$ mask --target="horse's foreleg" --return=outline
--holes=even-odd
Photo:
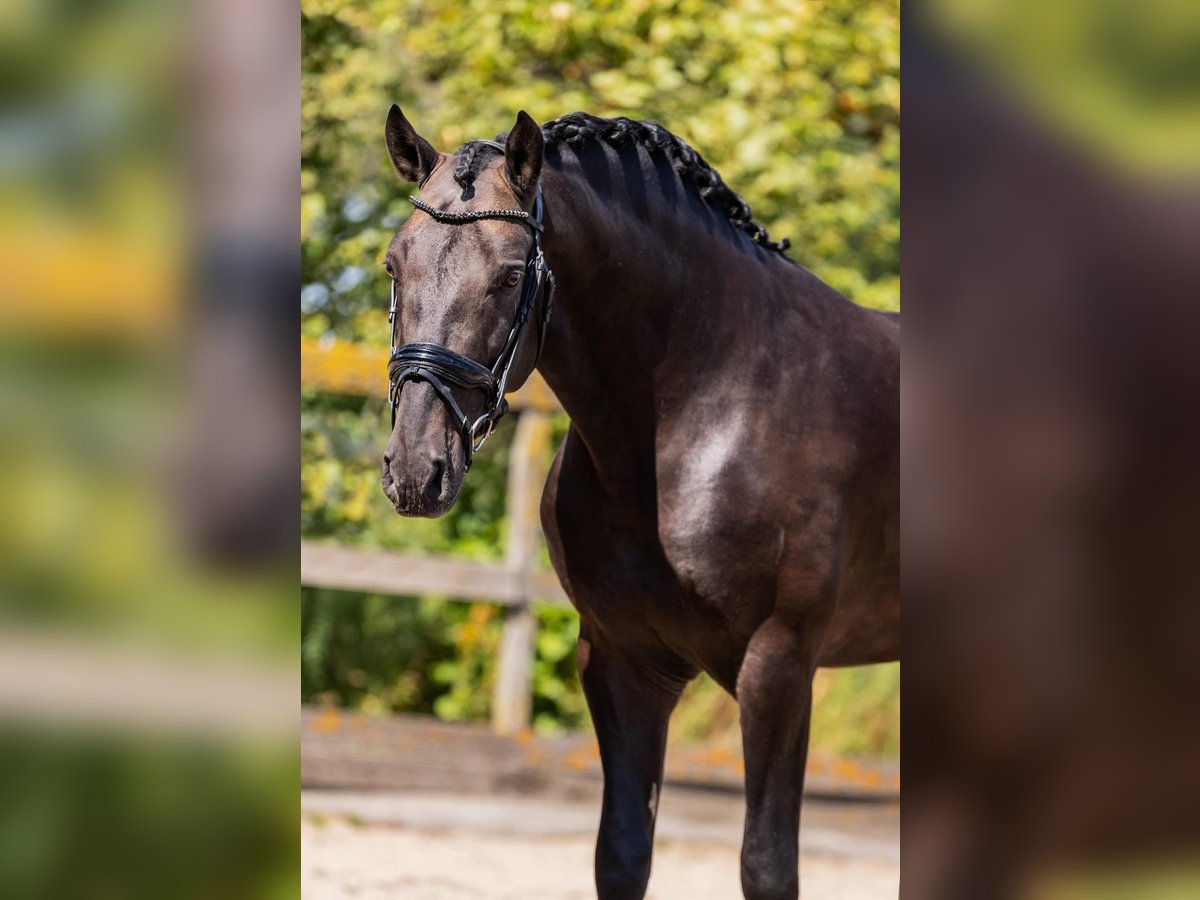
[[[794,630],[776,619],[768,619],[750,641],[737,683],[745,760],[746,816],[741,861],[742,889],[747,900],[795,900],[799,893],[798,866],[798,839],[801,797],[808,741],[811,704],[812,657]]]
[[[595,876],[599,900],[640,900],[644,895],[650,872],[654,828],[661,783],[669,715],[691,674],[674,662],[651,661],[637,651],[618,651],[590,641],[584,628],[579,641],[579,662],[581,678],[599,742],[604,778],[603,806],[595,859]]]

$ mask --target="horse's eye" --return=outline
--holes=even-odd
[[[514,270],[507,275],[503,281],[503,285],[509,288],[515,287],[521,279],[521,271]]]

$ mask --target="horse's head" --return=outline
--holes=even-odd
[[[476,445],[503,411],[502,391],[520,386],[534,368],[539,341],[538,289],[545,273],[536,241],[541,222],[525,214],[540,208],[538,186],[544,146],[541,128],[522,111],[503,145],[470,141],[453,156],[438,152],[414,130],[397,106],[390,108],[385,133],[390,158],[401,177],[420,186],[418,207],[390,241],[384,261],[394,289],[393,355],[388,369],[393,391],[394,424],[382,464],[382,488],[400,514],[438,517],[455,503]]]

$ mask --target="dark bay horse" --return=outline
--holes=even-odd
[[[417,210],[394,235],[385,258],[393,284],[393,429],[383,461],[383,488],[401,515],[440,516],[455,502],[476,442],[504,409],[499,393],[518,387],[537,365],[572,420],[545,487],[541,516],[555,570],[581,617],[578,664],[600,746],[605,782],[595,870],[600,898],[641,898],[648,881],[669,716],[687,682],[704,670],[737,698],[741,710],[747,806],[741,870],[744,895],[753,900],[797,897],[799,815],[815,668],[891,661],[899,658],[899,320],[859,307],[788,258],[751,217],[749,207],[691,147],[658,125],[575,113],[540,126],[523,113],[499,141],[470,141],[452,155],[435,151],[393,105],[386,124],[386,143],[397,173],[420,188]]]

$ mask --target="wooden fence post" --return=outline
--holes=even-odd
[[[519,577],[522,588],[522,602],[507,607],[499,651],[492,707],[492,727],[499,734],[511,734],[529,726],[531,720],[533,668],[537,633],[536,617],[530,607],[533,589],[531,577],[536,565],[540,534],[539,502],[547,471],[551,432],[549,419],[545,413],[530,409],[520,413],[509,457],[507,508],[506,567]]]

